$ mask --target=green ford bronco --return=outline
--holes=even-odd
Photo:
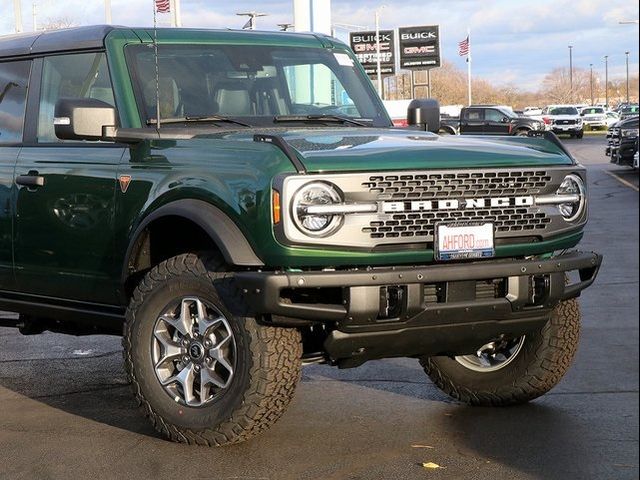
[[[570,364],[577,348],[580,318],[576,297],[595,280],[602,256],[570,250],[580,242],[588,215],[585,172],[551,133],[515,138],[441,137],[429,131],[439,127],[438,103],[418,100],[409,109],[411,128],[395,130],[373,87],[348,46],[332,38],[313,34],[175,29],[137,29],[96,26],[0,38],[0,309],[20,313],[14,323],[24,335],[50,331],[74,334],[112,333],[123,336],[124,364],[138,402],[155,427],[174,441],[213,445],[241,442],[266,429],[282,415],[293,395],[304,363],[322,362],[343,368],[386,357],[416,357],[432,381],[448,395],[472,405],[510,405],[537,398],[558,383]]]

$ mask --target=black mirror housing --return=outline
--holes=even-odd
[[[407,121],[408,125],[420,125],[424,130],[429,131],[434,133],[438,133],[440,126],[440,109],[439,102],[434,99],[415,99],[410,102],[407,112]]]
[[[54,127],[56,136],[61,139],[66,140],[88,140],[97,141],[103,138],[104,127],[117,127],[117,113],[114,107],[102,101],[89,98],[61,98],[56,104],[54,112]]]

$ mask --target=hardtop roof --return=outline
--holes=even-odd
[[[117,28],[111,25],[95,25],[97,26],[76,27],[74,28],[0,36],[0,58],[23,56],[50,52],[99,48],[104,47],[104,39],[108,33]]]
[[[47,31],[26,33],[0,36],[0,61],[9,58],[56,52],[95,49],[103,48],[105,39],[109,33],[115,30],[125,31],[135,38],[139,38],[141,42],[148,42],[152,37],[153,28],[136,28],[108,25],[95,25]],[[190,29],[182,28],[178,29],[158,28],[158,38],[165,41],[180,38],[192,38],[205,34],[212,34],[218,37],[222,34],[231,41],[252,36],[254,41],[273,41],[276,37],[279,42],[326,44],[340,44],[341,42],[321,34],[305,34],[286,32],[229,30],[199,29]]]

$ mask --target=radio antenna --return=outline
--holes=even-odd
[[[157,0],[153,0],[154,5],[153,14],[154,31],[153,38],[154,57],[155,69],[155,79],[156,111],[156,127],[158,131],[161,127],[160,99],[159,84],[159,70],[158,53],[157,30]]]

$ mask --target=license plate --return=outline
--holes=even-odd
[[[444,261],[450,260],[482,258],[492,257],[495,255],[494,242],[494,227],[492,223],[485,223],[476,225],[464,224],[441,224],[436,226],[436,259]]]

